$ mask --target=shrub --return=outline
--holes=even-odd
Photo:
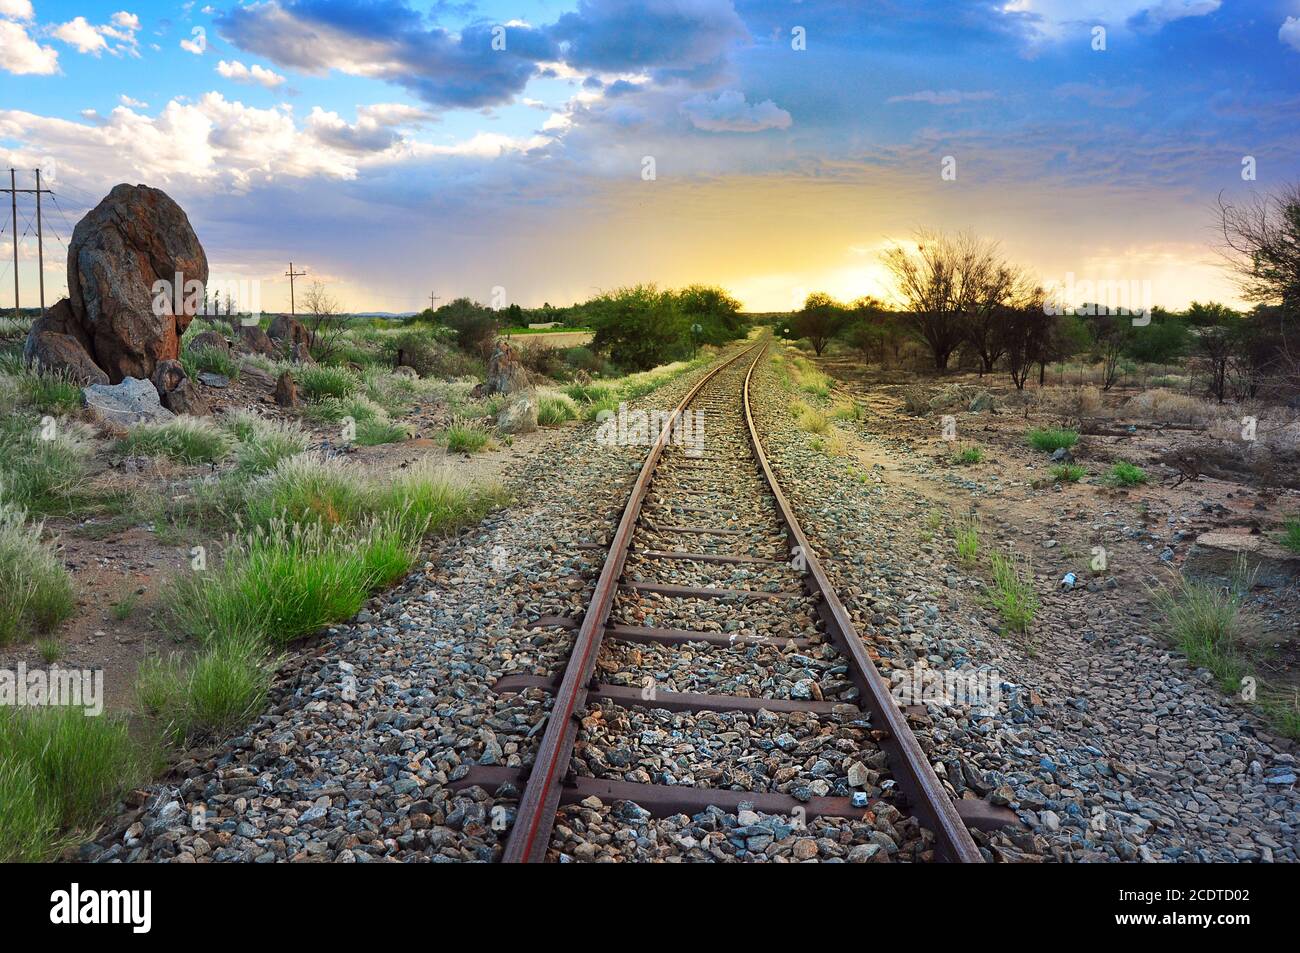
[[[1140,468],[1130,463],[1122,461],[1115,464],[1108,473],[1107,482],[1116,486],[1135,486],[1147,482],[1147,474]]]
[[[463,355],[453,350],[443,336],[449,336],[451,332],[425,327],[413,327],[391,337],[384,345],[385,353],[393,365],[403,365],[411,367],[419,376],[424,378],[461,376],[474,370],[473,362]]]
[[[1095,385],[1054,387],[1046,391],[1044,401],[1055,413],[1068,418],[1079,419],[1096,415],[1102,407],[1101,391]]]
[[[1037,428],[1027,432],[1026,439],[1028,445],[1037,450],[1050,453],[1062,448],[1069,450],[1078,443],[1078,434],[1075,430],[1047,428]]]
[[[559,349],[551,345],[536,343],[520,347],[518,354],[520,362],[532,373],[541,376],[556,379],[560,378],[566,374],[567,368],[562,355]]]
[[[971,465],[980,463],[983,459],[983,452],[981,448],[976,446],[961,448],[954,456],[954,461],[959,464],[964,465]]]
[[[1010,629],[1020,632],[1026,631],[1036,615],[1039,604],[1031,582],[1023,578],[1015,557],[1009,553],[992,552],[991,557],[991,566],[994,584],[990,594],[992,603]]]
[[[1152,389],[1137,395],[1129,400],[1126,406],[1130,413],[1160,422],[1201,424],[1215,416],[1212,410],[1204,401],[1192,396],[1163,389]]]
[[[688,323],[671,292],[661,292],[653,284],[643,284],[603,293],[588,302],[591,323],[596,329],[592,344],[596,350],[605,352],[616,365],[628,370],[646,370],[684,355],[689,350]]]
[[[341,400],[355,394],[360,387],[361,383],[357,375],[347,368],[327,365],[307,365],[299,367],[296,375],[298,384],[305,399],[312,402],[320,401],[330,397]]]
[[[23,512],[7,505],[0,505],[0,646],[50,632],[73,613],[75,604],[72,582],[63,564],[41,540],[42,526],[25,523]]]
[[[1058,464],[1050,467],[1050,472],[1054,480],[1061,482],[1066,482],[1073,483],[1079,481],[1086,473],[1085,469],[1080,465],[1076,464]]]
[[[226,456],[232,448],[232,440],[226,432],[206,418],[182,416],[165,422],[140,424],[132,428],[118,446],[119,453],[151,456],[164,456],[175,461],[188,464],[216,462]]]

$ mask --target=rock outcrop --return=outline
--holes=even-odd
[[[128,428],[140,423],[159,422],[173,419],[175,415],[161,405],[158,391],[150,381],[129,377],[117,384],[95,384],[82,389],[87,408],[104,423],[121,428]]]
[[[293,375],[290,371],[285,371],[280,374],[275,383],[274,400],[278,406],[289,408],[298,407],[301,402]]]
[[[42,369],[66,374],[78,384],[109,384],[109,376],[95,362],[92,356],[90,339],[77,321],[68,300],[64,298],[47,310],[46,314],[35,321],[30,329],[24,348],[24,358],[26,362]]]
[[[210,414],[210,407],[197,386],[189,377],[179,361],[170,359],[159,362],[155,369],[152,382],[159,395],[162,406],[177,414],[187,414],[198,416]]]
[[[267,336],[286,354],[290,353],[296,345],[301,345],[305,348],[311,346],[311,333],[303,324],[293,317],[281,314],[272,319],[267,331]]]
[[[537,430],[539,402],[534,391],[521,391],[499,413],[496,420],[497,429],[503,433],[516,434],[530,433]]]

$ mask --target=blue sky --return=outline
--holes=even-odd
[[[971,230],[995,239],[1050,284],[1067,278],[1151,281],[1156,302],[1178,307],[1195,297],[1235,298],[1213,248],[1213,202],[1300,179],[1300,0],[1013,0],[1009,2],[677,0],[611,0],[409,3],[404,0],[268,0],[245,3],[0,0],[0,153],[25,178],[39,164],[53,180],[59,208],[47,217],[47,289],[61,291],[67,226],[120,180],[164,188],[186,208],[219,279],[258,281],[263,308],[283,308],[288,289],[281,277],[290,258],[357,310],[406,310],[465,293],[486,301],[495,287],[520,304],[567,303],[600,289],[637,281],[721,283],[754,309],[786,308],[814,289],[845,296],[887,293],[878,253],[922,227]],[[20,248],[24,304],[35,304],[34,246],[29,235]],[[11,229],[0,238],[0,306],[11,304]],[[1246,156],[1254,157],[1255,180],[1241,178]],[[945,156],[955,162],[956,178],[940,176]],[[20,234],[32,209],[20,208]]]

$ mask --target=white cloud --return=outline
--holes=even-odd
[[[697,129],[716,132],[755,132],[773,128],[785,129],[791,125],[791,115],[770,100],[751,105],[747,103],[745,95],[737,90],[725,90],[714,96],[700,94],[685,101],[680,108]]]
[[[29,22],[35,15],[30,0],[0,0],[0,16]]]
[[[58,72],[57,51],[48,46],[41,46],[27,34],[25,27],[21,24],[10,20],[0,20],[0,68],[16,75],[49,75]]]
[[[125,94],[120,94],[119,101],[121,105],[129,108],[140,109],[148,109],[148,103],[137,100]]]
[[[182,39],[179,44],[181,49],[196,55],[202,55],[206,49],[206,32],[201,28],[195,28],[192,40],[188,39]]]
[[[136,33],[139,29],[139,20],[137,16],[124,10],[113,14],[110,23],[97,26],[91,24],[82,15],[57,26],[51,35],[76,48],[80,53],[98,56],[106,50],[115,55],[128,54],[134,56],[139,56]]]
[[[933,90],[923,90],[908,94],[895,96],[887,98],[886,103],[894,103],[917,102],[941,106],[958,104],[964,102],[991,100],[997,98],[993,91],[981,90],[972,91],[950,90],[937,91]]]
[[[90,24],[83,16],[77,16],[72,20],[60,25],[53,30],[53,36],[72,46],[76,47],[79,52],[97,55],[108,47],[104,38],[97,29]]]
[[[1279,41],[1300,52],[1300,18],[1288,16],[1286,20],[1279,29]]]
[[[285,77],[259,65],[255,64],[250,68],[237,60],[228,62],[221,59],[216,68],[217,72],[222,76],[235,82],[246,84],[257,84],[269,89],[275,88],[285,83]]]

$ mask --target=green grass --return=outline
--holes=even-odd
[[[295,377],[304,399],[313,403],[331,397],[341,400],[352,396],[361,388],[362,380],[348,368],[326,365],[306,365],[298,368]]]
[[[371,487],[360,473],[337,459],[324,460],[316,456],[304,454],[281,461],[276,468],[247,487],[244,508],[245,521],[253,528],[266,528],[273,522],[281,519],[291,524],[318,522],[328,526],[357,523],[371,513],[368,501]]]
[[[865,418],[865,412],[861,404],[850,399],[835,405],[832,409],[831,415],[835,420],[859,422]]]
[[[1062,448],[1067,449],[1073,448],[1078,442],[1078,434],[1075,430],[1051,428],[1036,428],[1026,432],[1026,441],[1030,447],[1037,450],[1050,453]]]
[[[176,744],[189,744],[208,739],[217,739],[238,729],[265,707],[275,663],[258,637],[242,637],[222,640],[205,649],[187,665],[176,656],[165,659],[155,656],[145,659],[137,673],[135,692],[140,709],[154,719],[162,736]]]
[[[161,423],[140,424],[130,429],[126,437],[119,442],[117,451],[124,455],[162,456],[183,464],[214,463],[224,458],[232,450],[233,442],[229,434],[208,419],[185,416]]]
[[[573,400],[567,394],[556,394],[540,393],[538,399],[538,423],[543,426],[555,426],[578,417],[579,411]]]
[[[958,522],[954,528],[954,541],[958,557],[964,566],[971,567],[977,563],[980,549],[979,524],[973,514]]]
[[[1245,668],[1238,654],[1238,645],[1248,630],[1248,622],[1243,610],[1243,590],[1237,587],[1218,586],[1187,580],[1180,576],[1150,594],[1159,614],[1161,628],[1193,664],[1207,669],[1213,673],[1225,692],[1235,692]]]
[[[996,552],[990,554],[993,585],[990,591],[991,602],[1011,630],[1024,633],[1029,628],[1037,612],[1039,604],[1030,579],[1023,578],[1029,573],[1022,573],[1017,560],[1012,554]]]
[[[129,618],[138,602],[140,595],[137,589],[127,589],[123,593],[111,607],[111,615],[118,621],[124,621]]]
[[[810,433],[824,435],[829,431],[831,425],[826,414],[803,401],[794,401],[791,405],[791,411],[795,418],[796,424],[800,429]]]
[[[449,452],[473,453],[484,449],[489,442],[489,435],[484,428],[461,422],[453,424],[444,430],[443,435]]]
[[[953,457],[954,462],[961,465],[971,465],[980,463],[983,459],[983,452],[981,448],[976,446],[971,446],[963,448],[955,453]]]
[[[67,514],[79,505],[87,484],[89,445],[82,435],[82,428],[68,421],[56,420],[48,428],[35,419],[18,414],[0,420],[0,499],[10,502],[35,515]]]
[[[1283,530],[1279,539],[1280,543],[1287,548],[1295,552],[1300,552],[1300,517],[1291,517],[1284,522]]]
[[[77,412],[82,406],[82,387],[64,374],[26,370],[17,377],[19,401],[26,407],[39,414],[60,416]]]
[[[387,419],[371,419],[357,422],[355,442],[362,446],[373,446],[404,441],[410,437],[410,431],[406,425],[400,424]]]
[[[1071,483],[1078,482],[1082,477],[1086,475],[1086,470],[1079,464],[1061,464],[1053,465],[1049,471],[1054,480],[1061,482],[1066,482]]]
[[[167,600],[173,622],[180,631],[212,645],[252,638],[264,638],[269,645],[281,646],[355,614],[371,592],[394,581],[408,570],[417,552],[420,533],[399,519],[376,520],[359,533],[313,523],[287,526],[278,522],[229,544],[218,567],[182,576],[174,585]]]
[[[74,612],[75,600],[71,578],[62,563],[41,540],[42,528],[26,522],[21,511],[11,506],[0,506],[0,646],[49,633]]]
[[[1117,463],[1112,467],[1107,476],[1107,483],[1116,486],[1134,486],[1146,483],[1148,479],[1147,474],[1140,468],[1130,463],[1122,461]]]
[[[37,650],[42,659],[47,665],[51,665],[60,660],[65,655],[63,646],[56,638],[50,637],[37,640]]]
[[[48,860],[73,839],[60,832],[90,829],[122,791],[144,777],[145,760],[139,746],[132,739],[125,721],[106,715],[87,717],[79,707],[0,708],[0,862]]]
[[[243,475],[255,475],[273,470],[281,461],[306,451],[309,437],[295,424],[269,420],[250,414],[242,413],[225,422],[226,429],[239,440],[236,450],[236,470]]]
[[[240,372],[239,364],[231,353],[215,348],[198,347],[200,348],[186,348],[182,354],[181,363],[187,374],[192,380],[196,380],[200,371],[222,375],[232,380],[237,380]]]

